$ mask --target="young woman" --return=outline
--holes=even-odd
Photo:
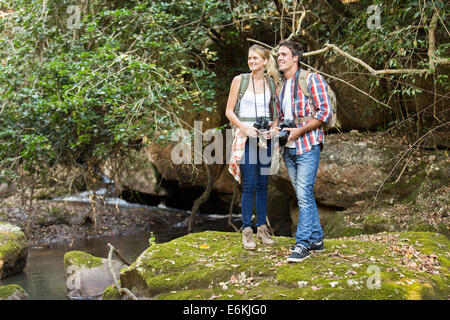
[[[242,220],[242,240],[244,248],[248,250],[253,250],[257,247],[253,237],[252,224],[253,197],[256,190],[257,236],[265,245],[273,245],[274,241],[269,234],[266,223],[267,209],[267,189],[272,145],[270,140],[276,133],[277,118],[274,98],[275,94],[274,89],[278,80],[278,74],[274,58],[270,55],[270,51],[258,45],[253,45],[248,52],[248,65],[250,69],[250,74],[242,74],[235,77],[232,82],[226,109],[226,116],[235,128],[231,159],[229,168],[230,172],[238,182],[242,182],[242,196],[241,200]],[[238,96],[242,85],[243,91],[247,85],[245,93],[240,97]],[[264,120],[268,121],[268,127],[264,128]],[[262,129],[259,125],[263,124]]]

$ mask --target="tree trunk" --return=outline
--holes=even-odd
[[[208,200],[212,190],[213,184],[213,177],[211,171],[211,170],[208,164],[204,163],[206,170],[208,178],[208,181],[207,186],[203,194],[198,198],[195,201],[192,208],[191,215],[189,220],[188,233],[192,232],[194,224],[195,224],[195,218],[198,210],[201,205],[202,204]]]

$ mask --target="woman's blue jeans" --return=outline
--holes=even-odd
[[[301,244],[310,250],[310,243],[320,242],[323,237],[323,232],[314,196],[314,185],[319,165],[320,155],[320,145],[314,145],[311,150],[300,155],[296,155],[296,148],[284,148],[283,157],[289,177],[296,193],[299,210],[299,216],[296,234],[296,244]]]
[[[246,142],[244,155],[240,162],[241,177],[242,185],[241,209],[242,217],[242,228],[251,227],[252,222],[253,200],[255,192],[256,190],[256,206],[257,218],[256,227],[266,224],[267,208],[267,196],[268,180],[271,156],[271,144],[269,139],[267,142],[267,149],[257,146],[257,140],[253,138],[248,138]]]

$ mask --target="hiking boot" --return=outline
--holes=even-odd
[[[245,250],[252,250],[256,249],[256,243],[254,239],[253,234],[252,228],[248,227],[247,227],[243,229],[242,234],[242,242]]]
[[[321,242],[314,243],[310,243],[310,247],[309,251],[318,251],[316,252],[324,251],[325,249],[323,241],[319,241]]]
[[[292,253],[287,259],[288,262],[293,262],[295,263],[300,262],[310,256],[309,251],[305,246],[301,245],[296,245],[293,252]]]
[[[260,239],[263,244],[268,245],[270,246],[275,244],[274,240],[271,237],[269,233],[266,225],[262,225],[257,227],[257,238]]]

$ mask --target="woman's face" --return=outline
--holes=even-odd
[[[262,69],[260,68],[264,69],[265,64],[268,62],[267,59],[265,59],[255,51],[250,51],[248,55],[248,65],[251,71],[254,71]]]

